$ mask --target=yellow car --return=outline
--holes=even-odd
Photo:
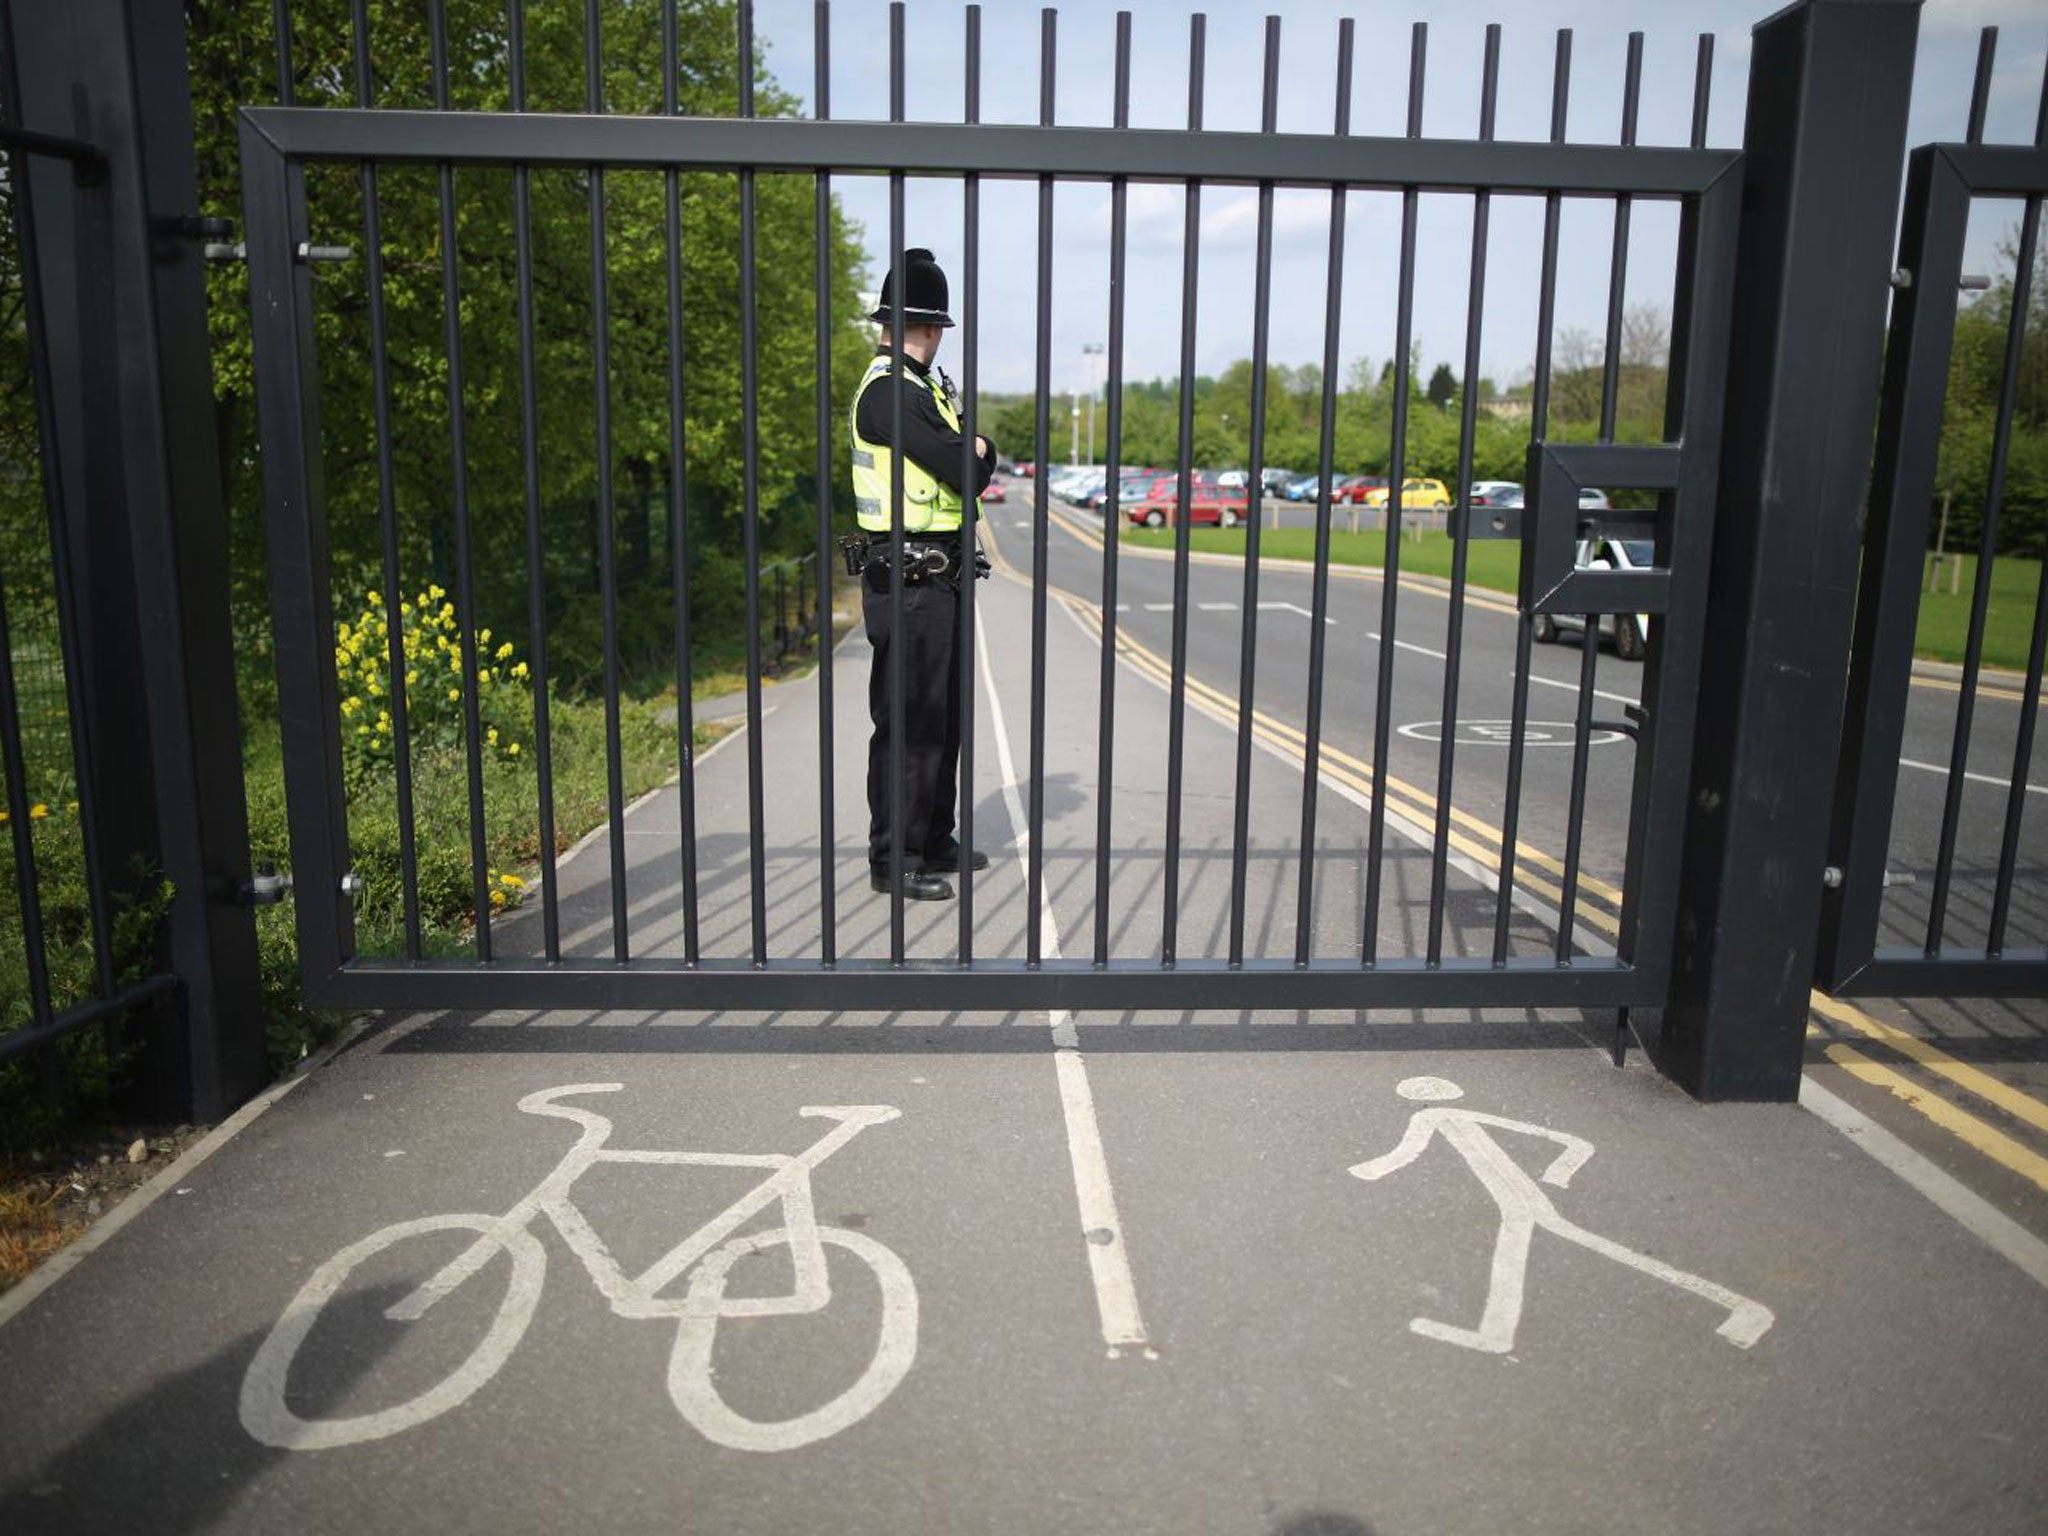
[[[1443,482],[1433,478],[1406,478],[1403,482],[1399,503],[1405,508],[1444,508],[1450,506],[1450,498]],[[1366,493],[1364,501],[1365,506],[1384,506],[1389,498],[1386,487],[1376,487]]]

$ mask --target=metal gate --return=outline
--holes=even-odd
[[[595,85],[587,116],[522,113],[519,30],[512,29],[512,112],[245,108],[241,140],[279,670],[302,960],[309,1002],[346,1006],[946,1009],[1555,1006],[1627,1009],[1666,1001],[1702,645],[1740,198],[1739,154],[1703,147],[1710,53],[1702,46],[1692,148],[1634,144],[1641,38],[1632,39],[1619,145],[1565,142],[1570,35],[1560,38],[1549,143],[1493,142],[1498,32],[1490,32],[1477,142],[1422,137],[1424,30],[1416,28],[1404,137],[1349,136],[1352,28],[1343,23],[1334,133],[1277,134],[1278,20],[1268,22],[1263,133],[1203,129],[1201,20],[1196,18],[1186,130],[1129,131],[1130,19],[1117,20],[1117,127],[1057,127],[1052,120],[1052,13],[1046,15],[1040,126],[979,124],[979,10],[967,8],[967,123],[903,122],[902,7],[893,10],[892,122],[755,119],[745,65],[739,119],[606,116]],[[1038,461],[1046,459],[1052,195],[1058,181],[1108,183],[1115,208],[1109,289],[1109,487],[1117,486],[1127,188],[1146,181],[1186,188],[1190,208],[1187,306],[1194,305],[1193,208],[1217,184],[1257,188],[1259,221],[1250,481],[1260,483],[1275,188],[1317,188],[1332,196],[1323,450],[1314,575],[1318,617],[1329,586],[1331,408],[1346,191],[1396,192],[1402,201],[1397,401],[1405,403],[1419,195],[1469,194],[1476,219],[1471,301],[1477,315],[1490,199],[1537,198],[1546,212],[1528,513],[1458,530],[1443,719],[1457,719],[1457,654],[1471,538],[1519,537],[1521,585],[1507,821],[1493,858],[1500,924],[1491,951],[1446,955],[1442,919],[1454,815],[1455,730],[1443,731],[1427,936],[1411,953],[1383,954],[1379,920],[1402,517],[1388,516],[1362,931],[1351,954],[1247,955],[1238,923],[1223,953],[1185,954],[1175,935],[1187,666],[1189,519],[1177,517],[1163,944],[1149,959],[1112,956],[1100,928],[1094,954],[1057,957],[1042,934],[1049,508],[1040,476],[1031,547],[1031,672],[1024,953],[994,958],[973,952],[973,871],[960,872],[960,944],[950,959],[908,956],[899,894],[886,959],[837,953],[830,754],[819,756],[821,953],[778,955],[765,919],[760,656],[751,652],[748,690],[750,942],[716,954],[697,942],[693,759],[679,749],[681,953],[632,953],[622,885],[615,885],[612,953],[563,954],[549,906],[546,952],[514,959],[495,949],[480,843],[474,844],[477,927],[473,957],[359,956],[354,943],[314,337],[315,265],[334,232],[309,228],[303,168],[322,161],[360,169],[370,216],[361,237],[377,304],[376,169],[404,162],[439,167],[449,314],[457,314],[450,189],[453,175],[573,167],[588,173],[599,380],[605,353],[605,174],[632,168],[667,176],[669,267],[677,262],[676,175],[709,170],[735,175],[740,198],[741,412],[749,556],[756,521],[754,187],[765,176],[814,177],[821,209],[834,173],[889,177],[892,265],[902,261],[906,177],[959,178],[965,186],[964,364],[969,440],[974,434],[979,188],[1000,177],[1038,188]],[[1597,642],[1584,645],[1571,806],[1548,954],[1509,953],[1506,915],[1532,883],[1516,837],[1533,616],[1582,614],[1590,638],[1601,614],[1655,615],[1641,709],[1625,723],[1592,720]],[[1547,398],[1560,207],[1578,197],[1616,207],[1604,405],[1595,442],[1552,441]],[[1613,443],[1616,358],[1632,202],[1675,200],[1681,224],[1665,442]],[[1634,738],[1625,874],[1609,953],[1589,953],[1576,939],[1588,731],[1610,723]],[[1582,568],[1579,485],[1654,491],[1657,510],[1616,516],[1656,551],[1642,570]],[[1260,562],[1256,517],[1245,552],[1233,898],[1243,904]],[[1108,792],[1114,707],[1119,534],[1113,492],[1103,539],[1100,870],[1111,856]],[[1299,849],[1303,915],[1314,879],[1325,626],[1313,623]],[[459,631],[472,630],[460,409],[454,410]],[[844,477],[829,457],[830,363],[821,345],[817,363],[820,487]],[[475,809],[478,657],[465,639],[460,662]],[[831,496],[818,497],[819,605],[830,604]],[[974,666],[963,666],[963,776],[974,782]],[[1184,347],[1179,496],[1186,511],[1191,351]],[[820,633],[821,712],[832,708],[830,625]],[[828,102],[826,6],[819,5],[818,102]],[[450,321],[450,394],[461,399],[460,322]],[[609,823],[617,875],[622,826],[615,756]],[[387,687],[401,717],[406,684],[394,646]],[[1397,415],[1389,482],[1402,484],[1405,436]],[[969,582],[959,638],[972,655],[975,603]],[[758,561],[748,558],[747,612],[759,612]],[[521,324],[532,325],[521,224]],[[607,634],[616,618],[608,555],[603,594]],[[742,5],[738,49],[752,59],[751,17]],[[973,792],[963,795],[963,841],[973,844]],[[396,581],[386,591],[390,632],[400,627]],[[446,101],[446,49],[436,49],[437,93]],[[546,711],[545,667],[536,667],[536,709]],[[1469,478],[1471,405],[1462,423]]]
[[[1956,941],[1957,850],[1978,703],[1991,682],[1985,675],[1986,627],[2023,339],[2044,194],[2048,196],[2048,147],[1980,144],[1989,50],[1982,54],[1971,142],[1923,145],[1911,156],[1885,375],[1878,452],[1862,572],[1818,966],[1821,985],[1839,995],[2039,996],[2048,993],[2048,948],[2008,943],[2015,890],[2039,889],[2038,868],[2022,881],[2022,837],[2048,633],[2048,588],[2036,592],[2012,746],[1997,764],[2005,791],[1995,871],[1973,894],[1985,905],[1981,942]],[[2025,199],[1991,462],[1980,535],[1936,847],[1924,909],[1881,913],[1887,886],[1915,883],[1912,872],[1887,870],[1913,667],[1914,642],[1931,527],[1970,208],[1973,198]]]

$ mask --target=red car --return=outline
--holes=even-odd
[[[1005,502],[1007,498],[1005,489],[1000,479],[991,479],[987,485],[982,491],[979,499],[983,502]]]
[[[1156,528],[1172,524],[1178,510],[1178,476],[1169,475],[1124,481],[1120,496],[1124,516],[1134,525]],[[1192,482],[1188,508],[1189,526],[1212,524],[1228,528],[1240,526],[1247,517],[1248,501],[1245,487],[1228,488],[1219,486],[1213,476],[1196,476]]]
[[[1333,504],[1363,504],[1371,490],[1385,488],[1387,483],[1384,477],[1361,474],[1347,477],[1339,482],[1333,490],[1332,498]]]

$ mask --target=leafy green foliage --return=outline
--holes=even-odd
[[[1998,412],[2014,306],[2017,238],[2008,236],[1999,249],[2000,264],[1988,289],[1971,296],[1957,311],[1936,488],[1937,505],[1930,544],[1940,536],[1941,506],[1947,503],[1947,550],[1975,549],[1979,544],[1990,488]],[[2048,287],[2037,265],[2023,318],[2024,332],[2012,380],[2012,413],[1995,553],[2039,556],[2048,551]]]
[[[602,669],[589,620],[608,542],[622,610],[667,612],[675,533],[730,580],[745,535],[738,176],[677,175],[680,313],[669,313],[668,179],[660,172],[555,169],[527,177],[533,347],[534,487],[555,678],[587,682]],[[391,435],[388,495],[398,531],[399,583],[411,591],[438,582],[463,603],[456,558],[466,534],[475,582],[469,625],[535,645],[529,622],[526,415],[522,376],[519,191],[511,169],[459,168],[449,178],[462,390],[460,475],[453,447],[440,174],[432,167],[382,166],[374,176]],[[352,167],[307,169],[308,225],[316,241],[355,246],[357,259],[320,267],[315,280],[322,464],[333,566],[342,591],[383,564],[377,393],[365,179]],[[759,176],[755,196],[759,547],[769,556],[815,540],[817,207],[812,177]],[[202,212],[240,219],[234,107],[277,98],[268,15],[226,0],[188,0]],[[211,272],[219,441],[234,506],[236,613],[251,654],[267,619],[246,270],[227,265]],[[601,109],[619,114],[662,112],[661,9],[656,0],[603,0]],[[682,114],[733,115],[740,95],[733,0],[701,0],[682,6],[676,105]],[[588,111],[582,6],[529,6],[524,53],[526,105],[536,111]],[[449,0],[450,107],[503,110],[511,103],[502,0]],[[344,0],[302,0],[293,7],[294,98],[303,106],[354,106],[353,44]],[[427,7],[376,0],[368,8],[377,107],[433,106]],[[833,316],[834,438],[868,351],[857,308],[861,260],[857,234],[833,203],[821,233]],[[598,441],[596,254],[604,264],[609,439]],[[671,318],[681,343],[683,461],[671,463]],[[737,611],[709,592],[692,628],[709,644]],[[756,114],[784,115],[795,105],[756,65]],[[657,635],[641,651],[651,673],[674,651]],[[682,487],[683,529],[669,519],[669,492]],[[850,495],[835,472],[825,495]]]

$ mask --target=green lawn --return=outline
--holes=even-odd
[[[2041,574],[2041,560],[2002,555],[1992,565],[1983,654],[1987,665],[2019,671],[2026,668]],[[1963,559],[1958,591],[1951,595],[1948,568],[1943,569],[1938,592],[1922,594],[1915,654],[1952,663],[1963,661],[1977,562],[1973,555]]]
[[[1994,562],[1984,647],[1986,665],[2024,671],[2041,575],[2041,560],[2006,555]],[[1965,557],[1958,594],[1950,595],[1945,574],[1939,592],[1922,596],[1915,653],[1930,660],[1963,661],[1976,558]],[[1512,594],[1517,584],[1519,545],[1513,541],[1479,540],[1470,544],[1468,580],[1474,586]],[[1406,571],[1449,578],[1454,544],[1445,532],[1425,530],[1401,543],[1400,565]],[[1385,541],[1378,529],[1353,533],[1334,527],[1329,540],[1332,564],[1377,567],[1383,564]],[[1311,560],[1315,552],[1312,529],[1265,530],[1260,538],[1263,558]],[[1245,530],[1190,529],[1190,547],[1198,551],[1242,555]],[[1173,530],[1125,530],[1124,544],[1171,550],[1174,546]]]

